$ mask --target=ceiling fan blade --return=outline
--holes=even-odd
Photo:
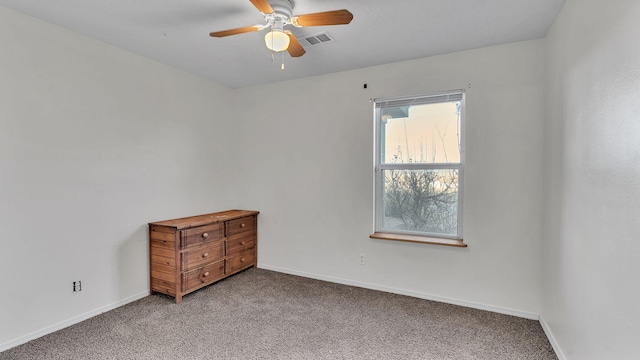
[[[250,0],[251,3],[261,12],[265,14],[270,14],[274,13],[274,11],[270,4],[269,4],[267,0]]]
[[[238,28],[215,32],[211,32],[209,36],[216,37],[224,37],[232,35],[258,31],[262,29],[260,26],[248,26],[246,27]]]
[[[289,53],[291,57],[299,57],[305,54],[307,52],[306,51],[301,45],[293,33],[287,30],[285,32],[288,36],[290,38],[290,42],[289,46],[287,50]]]
[[[343,9],[342,10],[338,10],[300,15],[292,17],[291,22],[295,26],[299,27],[312,26],[337,25],[349,24],[353,18],[353,14],[347,10]]]

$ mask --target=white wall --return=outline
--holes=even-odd
[[[546,196],[544,219],[542,317],[562,355],[568,359],[640,359],[640,310],[638,303],[640,288],[638,277],[640,273],[640,160],[640,44],[640,2],[633,0],[602,1],[594,0],[568,0],[547,37],[548,61],[548,107],[545,134],[545,167],[544,192]]]
[[[0,299],[0,351],[101,309],[148,294],[147,222],[232,208],[232,179],[225,171],[232,167],[230,91],[213,83],[0,7],[0,178],[0,281],[2,288]],[[71,293],[73,280],[82,280],[82,293]]]
[[[451,54],[340,73],[236,90],[239,149],[238,173],[244,208],[260,210],[259,266],[318,278],[404,293],[536,318],[539,312],[541,219],[544,41],[536,40]],[[417,94],[461,88],[467,89],[467,124],[464,222],[464,238],[469,247],[465,249],[421,244],[375,240],[368,237],[373,231],[372,149],[373,120],[371,98]],[[366,254],[366,266],[358,263],[360,252]]]

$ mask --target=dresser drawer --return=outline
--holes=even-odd
[[[230,274],[242,270],[251,266],[255,265],[256,258],[255,253],[255,249],[245,251],[227,259],[225,266],[226,266],[225,273]]]
[[[229,255],[233,255],[237,253],[243,252],[247,250],[255,248],[256,244],[256,236],[254,232],[250,234],[241,234],[232,238],[228,238],[226,246],[226,253],[229,257]]]
[[[210,225],[202,226],[184,230],[181,231],[181,247],[183,248],[200,245],[204,243],[221,239],[224,237],[223,228],[223,223],[217,223]]]
[[[224,277],[224,261],[222,260],[182,274],[182,291],[186,291],[200,287],[214,282]]]
[[[206,244],[202,246],[191,248],[182,252],[182,267],[183,271],[191,270],[191,269],[205,265],[205,264],[215,262],[224,258],[224,240],[219,240],[214,242]]]
[[[255,231],[256,225],[256,216],[250,216],[248,217],[244,217],[239,219],[231,220],[226,222],[226,233],[227,237],[229,237],[240,233],[249,232]]]

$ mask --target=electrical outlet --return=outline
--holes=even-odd
[[[366,261],[366,258],[364,253],[360,253],[359,261],[360,265],[365,265]]]
[[[78,292],[82,290],[82,288],[81,281],[74,281],[73,284],[73,292]]]

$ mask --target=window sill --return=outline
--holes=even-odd
[[[383,240],[389,240],[410,242],[414,242],[430,244],[439,245],[458,247],[467,247],[467,244],[464,243],[462,239],[453,239],[432,237],[413,235],[399,234],[395,234],[377,232],[369,236],[371,238]]]

